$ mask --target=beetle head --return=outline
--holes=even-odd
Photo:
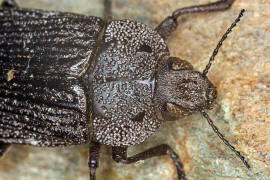
[[[206,76],[223,42],[227,37],[228,35],[240,20],[245,10],[243,9],[235,20],[227,30],[218,43],[211,56],[208,63],[202,73],[193,70],[192,65],[186,61],[174,57],[164,58],[165,61],[157,68],[156,80],[155,97],[155,101],[157,104],[162,116],[166,120],[173,120],[182,115],[188,115],[194,112],[199,111],[208,121],[217,134],[218,131],[208,116],[205,111],[206,110],[211,108],[213,103],[216,98],[216,89]]]
[[[189,115],[193,113],[193,112],[205,110],[211,108],[215,99],[217,94],[216,89],[206,76],[201,73],[197,71],[193,70],[192,65],[186,61],[180,59],[175,57],[168,57],[162,64],[158,69],[157,73],[156,82],[155,98],[162,116],[166,120],[173,120],[178,117],[184,115]]]
[[[157,104],[162,116],[166,120],[172,120],[176,119],[180,115],[188,115],[195,111],[199,111],[207,121],[214,131],[218,136],[241,160],[248,169],[251,168],[243,156],[228,142],[220,132],[208,115],[205,110],[210,109],[216,97],[217,92],[213,84],[209,80],[206,75],[212,64],[223,42],[227,37],[228,35],[240,20],[240,19],[245,11],[246,10],[242,9],[239,15],[227,30],[218,43],[211,56],[208,63],[202,73],[193,70],[191,64],[186,61],[180,59],[175,57],[163,58],[163,63],[157,68],[155,94],[155,101]]]

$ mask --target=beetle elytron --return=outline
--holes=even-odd
[[[158,129],[164,120],[174,120],[184,115],[189,115],[195,112],[201,112],[218,135],[240,158],[249,169],[249,166],[242,155],[221,135],[204,110],[210,109],[216,97],[216,90],[214,86],[208,79],[206,75],[223,41],[242,16],[242,12],[222,38],[210,59],[208,64],[202,73],[194,70],[190,63],[175,57],[171,57],[165,41],[168,37],[177,27],[177,18],[181,15],[187,13],[224,10],[230,7],[235,0],[219,1],[207,4],[178,9],[170,16],[165,19],[154,29],[133,20],[107,20],[101,18],[61,12],[26,9],[19,8],[13,0],[5,0],[0,11],[0,154],[3,154],[10,144],[23,144],[45,147],[52,147],[85,144],[90,143],[89,159],[90,175],[91,180],[95,179],[95,172],[98,165],[100,145],[107,145],[112,147],[112,157],[116,162],[131,163],[155,156],[170,155],[176,167],[179,179],[186,179],[182,164],[178,159],[178,155],[168,145],[164,144],[152,148],[131,157],[127,157],[127,147],[138,144],[144,141]],[[109,12],[110,1],[106,0],[105,5]]]

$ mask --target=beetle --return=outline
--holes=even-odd
[[[192,65],[188,62],[176,57],[171,57],[165,41],[177,26],[177,19],[180,15],[188,13],[223,10],[229,8],[235,0],[219,1],[207,4],[178,9],[165,19],[154,29],[133,20],[107,20],[97,17],[87,16],[71,13],[26,9],[19,8],[13,0],[5,0],[0,11],[0,66],[1,70],[0,93],[0,155],[4,154],[10,144],[23,144],[44,147],[53,147],[86,144],[90,143],[89,157],[90,179],[95,179],[95,172],[98,167],[100,145],[112,146],[112,157],[116,162],[127,163],[132,163],[155,156],[168,155],[173,161],[177,171],[178,179],[186,179],[182,164],[179,160],[177,155],[169,145],[163,144],[149,149],[131,157],[127,157],[127,147],[142,143],[160,127],[163,121],[175,120],[195,112],[201,112],[215,132],[223,141],[241,159],[245,166],[249,168],[247,161],[222,135],[207,114],[205,110],[211,109],[217,94],[215,87],[206,76],[222,43],[243,14],[243,10],[223,36],[213,53],[206,67],[202,73],[193,69]],[[110,16],[110,1],[105,1],[106,16]]]

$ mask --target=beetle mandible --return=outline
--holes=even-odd
[[[203,72],[195,71],[189,62],[176,57],[171,57],[165,41],[177,26],[177,19],[181,14],[211,11],[217,11],[227,9],[233,4],[234,0],[220,1],[208,4],[188,7],[175,10],[172,15],[166,18],[154,29],[136,21],[128,20],[108,20],[97,17],[87,16],[71,13],[26,9],[19,8],[14,0],[5,0],[0,11],[0,79],[0,157],[11,144],[22,144],[45,147],[52,147],[85,144],[90,142],[89,158],[90,180],[96,179],[95,172],[98,167],[100,145],[112,146],[112,158],[117,162],[129,164],[155,156],[168,155],[173,161],[176,168],[179,180],[186,179],[182,164],[179,160],[177,155],[169,145],[163,144],[149,149],[131,157],[127,157],[127,147],[142,143],[160,127],[162,121],[171,120],[197,112],[201,112],[215,132],[223,141],[242,161],[247,168],[250,168],[244,157],[223,137],[205,111],[211,108],[217,93],[215,87],[206,76],[219,49],[229,33],[240,19],[244,11],[241,12],[219,42]],[[110,0],[104,0],[107,12],[106,16],[110,16]]]

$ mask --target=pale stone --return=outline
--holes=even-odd
[[[208,75],[217,88],[218,94],[215,108],[208,113],[220,130],[233,145],[244,155],[251,166],[250,170],[246,169],[240,160],[219,139],[199,113],[164,125],[158,132],[144,143],[138,146],[130,148],[129,154],[135,154],[155,145],[167,142],[180,156],[188,179],[193,180],[242,180],[250,179],[265,180],[270,179],[270,56],[270,3],[265,0],[236,0],[231,9],[222,12],[184,15],[178,19],[179,25],[175,33],[167,40],[171,54],[191,62],[197,70],[202,71],[207,63],[210,56],[220,38],[237,16],[241,9],[245,8],[247,11],[241,21],[225,41]],[[88,146],[67,147],[54,149],[29,147],[16,145],[10,150],[0,162],[0,180],[32,180],[36,179],[43,180],[89,180],[89,174],[87,162],[88,154]],[[177,180],[176,171],[169,157],[164,156],[150,159],[143,162],[129,165],[117,164],[111,160],[111,152],[109,148],[102,148],[100,167],[97,172],[98,180]],[[127,18],[137,20],[154,27],[176,8],[206,3],[211,0],[144,0],[140,1],[132,0],[113,0],[113,18]],[[102,16],[103,7],[101,1],[95,0],[30,0],[26,1],[20,0],[19,4],[23,7],[76,12],[91,15]]]

